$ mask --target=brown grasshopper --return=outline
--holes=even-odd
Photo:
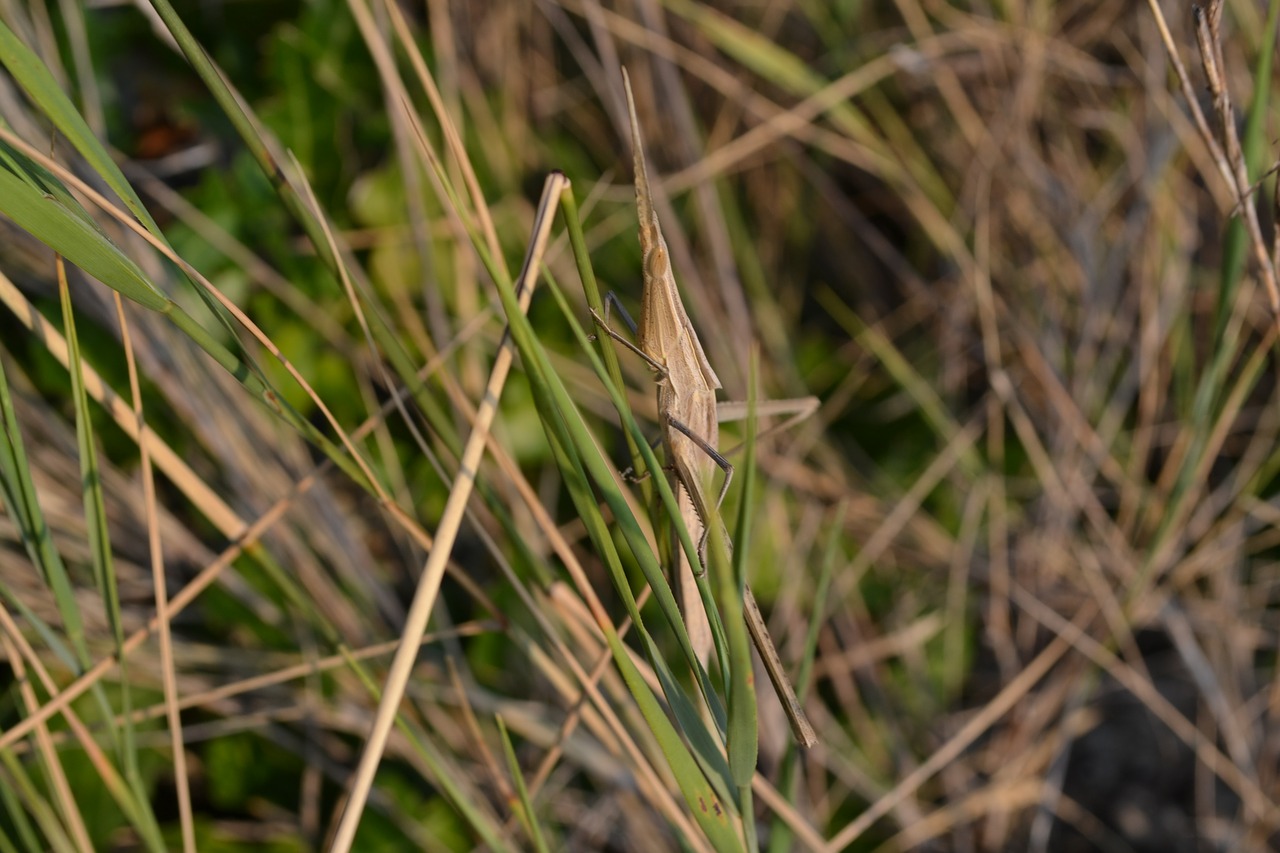
[[[643,260],[642,310],[636,346],[611,329],[607,320],[593,313],[596,321],[605,332],[647,361],[657,374],[658,408],[664,445],[681,515],[690,535],[697,541],[699,559],[705,566],[709,487],[716,465],[726,473],[714,505],[717,511],[733,476],[733,466],[718,452],[718,413],[715,391],[722,386],[707,358],[683,304],[672,272],[669,252],[654,209],[632,90],[627,72],[623,70],[632,134],[639,231]],[[744,615],[749,631],[790,722],[797,741],[808,748],[817,740],[788,679],[749,587],[745,590]],[[682,549],[678,549],[678,567],[672,580],[693,647],[705,663],[712,645],[711,629],[696,586],[694,572]],[[798,401],[775,401],[796,404],[791,407],[812,412],[818,402],[810,398]]]

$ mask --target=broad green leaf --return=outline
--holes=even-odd
[[[10,171],[0,169],[0,211],[33,236],[84,271],[129,299],[155,311],[168,312],[174,303],[151,282],[138,266],[81,215],[73,211],[52,195],[41,191]]]
[[[153,234],[160,236],[159,229],[119,168],[41,60],[4,23],[0,21],[0,61],[31,100],[72,144],[133,213]]]

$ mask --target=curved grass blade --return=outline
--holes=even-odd
[[[94,432],[82,370],[82,355],[79,349],[77,329],[64,269],[59,263],[59,288],[69,360],[72,402],[75,410],[77,447],[80,459],[82,494],[85,502],[86,530],[94,577],[104,604],[104,611],[118,652],[124,638],[119,597],[112,556]],[[127,695],[127,680],[121,683]],[[67,604],[75,608],[74,599]]]
[[[570,192],[565,199],[563,216],[570,239],[571,247],[588,306],[599,315],[604,316],[605,307],[590,259],[585,236],[583,232],[575,199]],[[617,388],[625,387],[616,349],[609,340],[601,338],[597,343],[611,378]],[[629,454],[634,471],[640,476],[647,469],[634,437],[630,431],[623,430],[624,438],[628,446]],[[639,481],[645,506],[652,505],[653,487],[648,478]],[[631,414],[625,394],[622,399],[628,418]]]

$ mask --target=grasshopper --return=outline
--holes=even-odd
[[[722,386],[709,362],[683,304],[671,268],[670,256],[653,204],[635,105],[628,74],[623,70],[632,136],[639,232],[643,261],[643,292],[637,344],[633,344],[609,327],[608,320],[592,312],[595,321],[606,333],[644,359],[655,370],[662,439],[677,495],[680,514],[691,536],[697,541],[699,560],[705,565],[709,485],[717,465],[726,475],[713,505],[718,510],[733,476],[733,466],[718,450],[718,411],[715,391]],[[817,740],[790,684],[749,587],[745,590],[744,615],[749,631],[790,722],[797,741],[808,748]],[[673,583],[693,646],[705,663],[712,645],[710,625],[695,583],[694,571],[682,549],[677,549],[678,568],[673,573]],[[785,401],[802,417],[816,409],[816,399]]]

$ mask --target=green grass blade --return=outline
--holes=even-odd
[[[58,641],[54,632],[37,619],[35,625],[44,627],[42,635],[52,648],[59,652],[65,664],[78,673],[89,659],[83,626],[67,570],[52,540],[52,533],[45,520],[33,482],[23,439],[12,403],[5,370],[0,361],[0,419],[4,428],[4,440],[0,448],[0,483],[7,511],[13,517],[32,563],[54,595],[70,650]],[[25,610],[20,596],[7,592],[15,604]]]
[[[125,633],[107,519],[107,511],[102,489],[102,479],[87,392],[85,388],[81,354],[74,313],[64,275],[60,277],[60,290],[76,424],[77,447],[81,466],[81,480],[87,536],[94,577],[113,638],[120,669],[121,712],[124,722],[119,729],[113,724],[114,710],[102,689],[95,689],[94,693],[103,709],[108,731],[124,769],[132,802],[132,811],[143,823],[135,828],[145,837],[149,837],[152,848],[163,847],[159,827],[150,806],[151,798],[145,786],[139,764],[132,715],[133,703],[124,650]],[[66,605],[75,608],[74,599]]]
[[[74,212],[55,196],[44,192],[7,170],[0,169],[0,211],[43,243],[78,267],[128,298],[152,310],[167,312],[173,304],[150,280],[137,265],[88,222],[82,211]]]
[[[76,847],[58,820],[55,809],[44,796],[23,765],[9,749],[0,754],[4,770],[0,775],[0,787],[11,788],[20,805],[19,809],[34,819],[35,827],[26,824],[29,836],[35,836],[37,829],[43,835],[44,843],[37,843],[28,850],[51,850],[57,853],[74,853]]]
[[[69,212],[78,216],[90,227],[96,230],[100,230],[98,225],[65,186],[60,179],[42,165],[6,141],[0,140],[0,167],[5,168],[33,185],[41,192],[51,196]]]
[[[22,799],[18,794],[18,788],[9,777],[8,771],[0,770],[0,802],[4,807],[4,814],[10,823],[4,826],[5,831],[12,825],[14,834],[18,839],[17,848],[6,834],[0,846],[10,849],[35,850],[41,849],[38,832],[27,812],[22,806]],[[0,756],[0,767],[12,767],[17,763],[14,772],[26,772],[13,753],[12,749],[5,749]]]
[[[732,813],[719,798],[680,739],[627,654],[615,632],[609,629],[606,633],[615,660],[643,715],[666,758],[679,787],[695,819],[718,851],[739,851],[743,849],[733,828]]]
[[[588,306],[603,317],[605,308],[587,248],[575,198],[572,192],[567,192],[563,201],[562,214],[570,239],[571,247]],[[625,386],[616,349],[607,337],[600,336],[597,341],[598,349],[605,362],[609,375],[616,387],[621,388]],[[635,473],[639,476],[646,470],[644,460],[631,432],[624,429],[624,436]],[[640,484],[645,505],[652,505],[652,484],[645,478]],[[625,417],[632,416],[624,394],[622,401],[627,411]]]
[[[519,806],[517,814],[529,837],[535,850],[542,853],[550,852],[533,808],[533,804],[527,787],[507,729],[501,715],[496,720],[500,733],[505,755],[518,798]]]
[[[10,821],[18,841],[17,843],[10,839],[6,829],[0,829],[0,853],[16,853],[20,850],[39,850],[36,832],[29,817],[23,809],[13,789],[0,773],[0,803],[3,807],[3,812]]]
[[[84,389],[81,355],[69,290],[64,275],[60,277],[59,291],[69,358],[69,370],[72,388],[72,399],[76,416],[76,436],[80,460],[82,496],[84,500],[87,536],[94,574],[118,651],[123,642],[123,630],[120,623],[120,604],[115,582],[101,481],[86,393]],[[65,621],[71,613],[78,627],[82,624],[77,602],[68,580],[53,586],[59,609]],[[81,661],[82,666],[87,667],[90,661],[86,650]]]
[[[119,168],[41,60],[2,22],[0,22],[0,61],[31,100],[78,151],[139,220],[156,236],[160,236],[160,230]]]
[[[809,622],[799,669],[795,681],[796,693],[802,705],[810,689],[819,636],[827,615],[821,604],[831,602],[829,595],[839,560],[842,528],[840,523],[846,516],[848,500],[842,500],[831,514],[830,534],[823,555],[819,579],[814,592],[815,611]],[[795,741],[790,741],[780,764],[777,786],[780,793],[790,802],[794,802],[800,779],[800,750]],[[785,821],[775,816],[769,836],[768,853],[784,853],[792,849],[794,833]]]
[[[104,604],[104,610],[118,653],[123,646],[124,636],[119,597],[112,556],[94,434],[82,369],[82,357],[69,290],[63,277],[60,288],[60,294],[69,359],[72,401],[75,409],[77,447],[80,459],[82,496],[85,503],[86,529],[94,577]],[[68,606],[75,607],[72,600]]]
[[[751,353],[748,392],[748,413],[742,462],[735,467],[735,480],[741,480],[741,495],[734,539],[734,553],[730,564],[721,536],[708,537],[712,566],[718,577],[720,606],[725,616],[729,655],[728,716],[727,748],[731,775],[741,795],[750,796],[750,786],[758,758],[758,722],[751,650],[743,615],[747,565],[751,552],[751,527],[757,478],[755,469],[757,418],[758,350],[753,346]],[[743,805],[743,814],[750,814],[749,798]],[[716,518],[714,530],[723,529]],[[712,517],[718,514],[714,507],[709,507]]]
[[[30,818],[22,807],[13,785],[8,782],[3,772],[0,772],[0,804],[5,815],[11,823],[6,825],[4,830],[0,830],[0,851],[32,850],[39,849],[36,832]],[[18,846],[8,837],[7,831],[10,825],[18,840]],[[0,763],[7,763],[9,756],[0,758]],[[9,749],[5,753],[12,753]]]
[[[1269,111],[1273,58],[1276,45],[1277,22],[1280,18],[1280,2],[1272,0],[1253,78],[1254,84],[1253,97],[1246,114],[1241,143],[1249,181],[1256,181],[1264,166],[1264,159],[1267,155],[1266,125]],[[1220,283],[1216,311],[1213,340],[1219,343],[1218,351],[1233,349],[1233,345],[1223,340],[1235,297],[1249,254],[1247,234],[1243,221],[1235,216],[1228,225],[1224,239]],[[1221,370],[1220,359],[1215,359],[1215,374]],[[1206,380],[1217,387],[1212,376]]]

